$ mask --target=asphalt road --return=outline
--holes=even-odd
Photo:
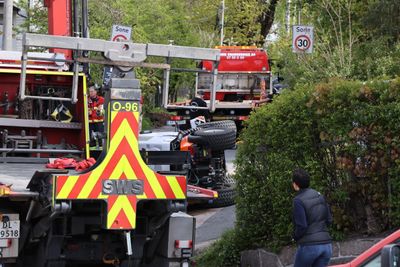
[[[206,247],[213,242],[221,237],[224,232],[228,230],[233,228],[236,220],[235,206],[223,207],[225,208],[208,209],[200,208],[202,209],[195,208],[190,209],[189,214],[196,217],[196,242],[195,246],[198,248],[202,248]],[[228,173],[233,174],[235,171],[234,162],[236,155],[236,150],[227,150],[225,152],[226,164]],[[174,131],[174,128],[170,126],[166,126],[153,130],[155,132]]]
[[[196,245],[216,240],[221,237],[224,232],[234,227],[234,224],[236,220],[235,210],[235,206],[231,206],[227,207],[215,209],[200,210],[189,212],[196,217]]]
[[[228,230],[233,228],[236,220],[235,206],[231,206],[227,207],[214,209],[203,209],[193,210],[188,213],[196,217],[196,247],[202,247],[206,246],[216,240],[220,238],[222,234]],[[225,153],[226,159],[227,171],[232,174],[235,170],[234,169],[234,161],[236,154],[236,150],[227,150]]]

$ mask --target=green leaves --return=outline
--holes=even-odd
[[[117,0],[115,1],[107,0],[105,1],[89,1],[90,30],[92,38],[109,39],[111,32],[111,28],[113,24],[120,24],[132,27],[132,39],[134,42],[167,44],[172,43],[176,45],[191,46],[201,46],[197,26],[192,20],[191,7],[187,1],[175,1],[171,0],[165,1],[158,0],[154,1],[124,0]],[[147,112],[154,108],[155,95],[158,87],[162,87],[162,72],[152,69],[145,69],[135,68],[136,76],[141,80],[142,91],[145,99],[144,111]],[[176,91],[182,88],[194,88],[194,75],[180,74],[173,73],[171,76],[170,87],[170,91],[171,95],[176,94]],[[193,68],[195,63],[182,60],[173,60],[171,66],[178,66],[182,68]],[[92,75],[98,83],[101,83],[101,68],[95,68]],[[150,62],[166,63],[161,59],[149,58]]]
[[[281,30],[279,41],[272,44],[269,48],[270,56],[278,61],[282,67],[279,72],[292,87],[300,83],[317,83],[335,77],[350,79],[368,80],[379,78],[393,78],[400,73],[399,22],[400,2],[395,0],[383,1],[375,1],[321,0],[319,1],[302,1],[301,24],[314,26],[314,50],[312,55],[300,55],[291,53],[291,35]],[[283,25],[285,21],[285,15],[279,11],[276,23]],[[282,1],[279,9],[286,9]],[[298,14],[293,14],[295,20]]]
[[[39,0],[34,2],[26,0],[22,0],[17,3],[18,7],[26,11],[27,19],[15,30],[18,32],[31,32],[45,34],[47,33],[48,25],[47,10]]]
[[[400,78],[390,81],[377,81],[365,83],[335,79],[318,85],[298,86],[294,91],[287,91],[270,103],[253,112],[242,135],[236,162],[236,176],[238,192],[237,205],[237,222],[235,230],[235,239],[236,245],[233,251],[238,251],[261,247],[276,251],[291,241],[290,234],[292,230],[291,217],[292,200],[294,193],[291,187],[291,173],[294,168],[301,167],[309,171],[311,178],[311,186],[325,195],[332,209],[334,224],[331,229],[332,236],[337,239],[343,238],[350,233],[372,234],[389,229],[400,223],[400,179],[400,123],[400,82]],[[216,248],[223,252],[231,247],[224,238]],[[228,264],[218,264],[218,266],[231,266]],[[234,254],[233,258],[239,258],[238,254]],[[225,258],[228,263],[231,258]]]

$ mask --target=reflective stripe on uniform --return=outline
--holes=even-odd
[[[95,123],[100,122],[104,122],[103,118],[102,120],[89,120],[89,123]]]

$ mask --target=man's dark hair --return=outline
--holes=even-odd
[[[94,83],[90,83],[88,86],[89,89],[92,88],[96,91],[99,92],[100,90],[100,86],[98,86],[98,85]]]
[[[302,189],[307,188],[309,187],[310,183],[310,176],[307,171],[303,170],[305,169],[298,168],[294,170],[292,174],[292,181],[298,186]]]

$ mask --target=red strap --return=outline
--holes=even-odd
[[[76,171],[82,171],[92,166],[96,163],[96,160],[94,158],[90,158],[86,160],[83,160],[78,163],[77,164],[75,168]]]
[[[49,163],[45,165],[47,167],[45,168],[60,169],[64,169],[69,168],[67,169],[74,168],[78,171],[82,171],[92,166],[97,162],[94,158],[89,158],[89,159],[78,162],[74,159],[68,158],[57,158],[59,159],[55,159],[53,163]]]

